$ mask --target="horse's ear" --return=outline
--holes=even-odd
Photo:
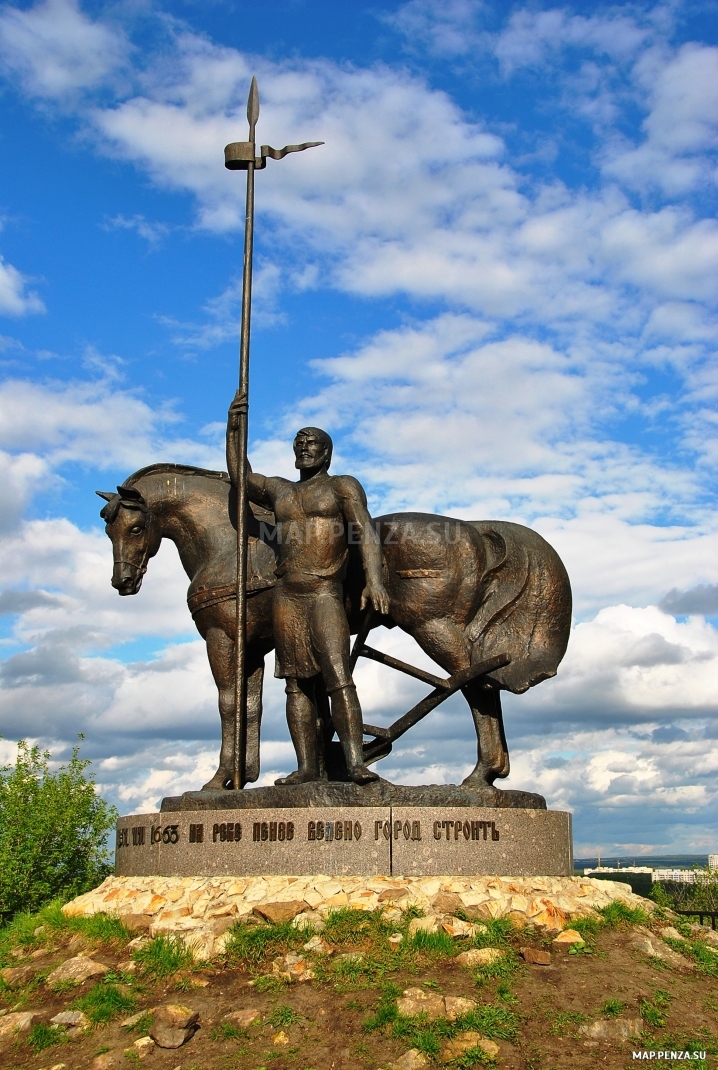
[[[115,496],[115,492],[110,492],[102,491],[98,491],[94,492],[103,499],[108,502],[112,500]]]
[[[146,504],[142,494],[135,487],[121,485],[117,487],[117,491],[123,501],[127,501]]]

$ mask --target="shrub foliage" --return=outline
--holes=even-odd
[[[116,821],[117,811],[96,793],[93,775],[86,772],[90,761],[79,757],[79,747],[75,747],[68,763],[51,772],[49,765],[51,754],[20,740],[16,764],[0,768],[0,921],[6,922],[20,911],[33,912],[55,898],[69,899],[92,888],[112,870],[106,843],[108,833]]]

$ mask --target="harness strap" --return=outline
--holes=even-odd
[[[236,587],[233,583],[200,588],[187,598],[188,607],[193,618],[202,610],[235,598],[236,594]],[[257,583],[256,578],[250,577],[246,588],[249,595],[255,594],[262,590],[275,586],[270,582]]]

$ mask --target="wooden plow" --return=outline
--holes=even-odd
[[[363,745],[364,762],[368,764],[375,762],[389,754],[395,741],[442,703],[470,682],[487,675],[508,664],[512,660],[509,654],[501,654],[474,664],[447,678],[439,677],[367,645],[366,641],[371,625],[373,610],[367,610],[352,647],[350,658],[350,665],[352,672],[360,656],[401,672],[432,686],[433,690],[406,713],[387,728],[363,724],[364,735],[374,737]]]

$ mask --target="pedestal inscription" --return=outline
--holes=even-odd
[[[361,807],[207,810],[154,813],[121,818],[117,827],[116,873],[129,876],[290,875],[322,874],[335,875],[474,875],[557,876],[573,874],[571,815],[562,811],[448,807]]]
[[[559,876],[573,874],[571,814],[566,812],[508,809],[498,812],[493,808],[393,807],[392,812],[392,874],[409,876],[430,875],[466,875]],[[418,840],[411,832],[417,826],[422,836]]]
[[[377,823],[383,827],[390,818],[390,808],[309,808],[305,810],[221,810],[138,815],[120,819],[117,828],[116,871],[118,875],[196,876],[211,875],[297,875],[319,873],[334,875],[371,875],[391,872],[391,842],[383,836],[375,839],[373,832]]]

